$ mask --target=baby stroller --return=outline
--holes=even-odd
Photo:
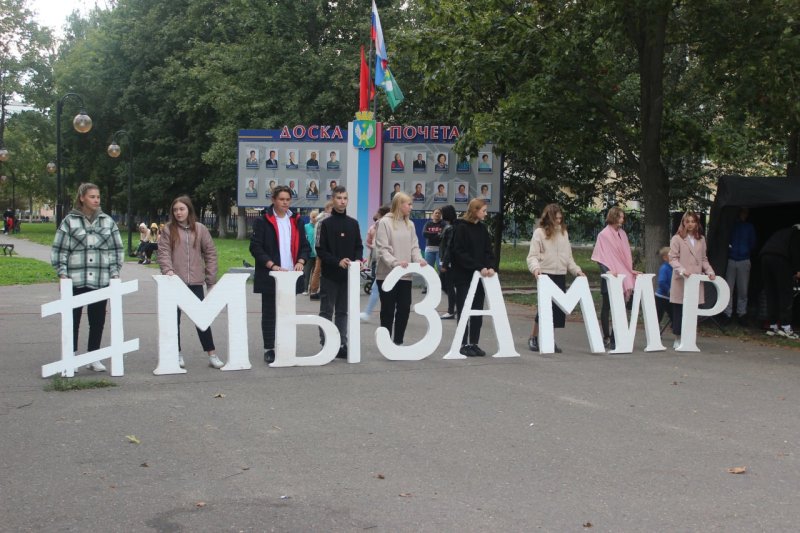
[[[374,271],[373,268],[374,264],[365,268],[360,271],[360,278],[364,281],[363,290],[367,295],[371,294],[372,287],[375,279]]]

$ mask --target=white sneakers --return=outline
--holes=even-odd
[[[673,349],[677,349],[680,345],[681,340],[680,337],[681,336],[676,336],[674,341],[673,344]]]
[[[106,367],[99,361],[97,361],[85,366],[87,367],[86,368],[95,372],[102,372],[106,371]]]
[[[179,364],[180,368],[185,368],[185,362],[183,357],[180,353],[179,356]]]
[[[791,326],[787,326],[779,327],[773,323],[765,333],[769,336],[776,336],[788,339],[795,340],[800,338],[797,333],[792,330]]]
[[[225,364],[218,358],[216,354],[209,356],[209,366],[213,368],[218,369],[222,368]]]
[[[366,312],[362,312],[360,315],[360,320],[363,322],[369,322],[370,320],[370,315],[367,313]]]

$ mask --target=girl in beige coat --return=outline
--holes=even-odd
[[[568,272],[576,276],[586,276],[574,261],[566,227],[563,223],[563,214],[561,208],[556,204],[549,204],[544,209],[538,227],[533,234],[527,259],[528,268],[537,280],[541,274],[545,274],[564,292],[566,285],[566,273]],[[539,316],[537,312],[528,345],[531,351],[539,351],[538,338],[538,324]],[[553,304],[553,320],[555,328],[563,328],[565,324],[565,314],[559,307]],[[556,344],[554,352],[559,353],[562,351]]]
[[[698,215],[693,212],[686,212],[683,216],[677,232],[670,241],[669,262],[673,269],[670,293],[670,301],[673,306],[672,330],[676,337],[674,346],[677,347],[680,343],[680,336],[682,321],[682,312],[684,292],[684,280],[693,274],[707,274],[711,280],[715,279],[715,274],[707,258],[706,251],[707,247]],[[704,294],[701,289],[699,296],[699,304],[704,303]]]
[[[380,314],[381,327],[387,328],[391,334],[395,344],[400,345],[404,343],[404,336],[410,313],[412,286],[410,276],[402,278],[389,292],[382,289],[384,280],[391,270],[398,266],[405,267],[410,263],[417,262],[423,267],[427,264],[423,258],[419,246],[414,225],[409,218],[413,202],[409,195],[401,192],[395,195],[392,201],[390,212],[378,221],[375,236],[375,243],[377,255],[376,281],[378,286],[381,305]]]

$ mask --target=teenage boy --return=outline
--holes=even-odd
[[[320,309],[320,316],[329,320],[335,317],[334,322],[341,336],[341,345],[336,358],[347,358],[348,280],[347,272],[352,261],[361,261],[363,254],[363,248],[358,221],[346,214],[348,202],[348,194],[344,186],[337,186],[332,191],[333,209],[330,216],[324,219],[320,224],[319,244],[316,249],[317,255],[321,262]],[[324,335],[320,329],[320,340],[324,345]]]
[[[290,189],[284,185],[277,185],[272,192],[272,205],[264,210],[263,215],[255,220],[249,249],[255,260],[254,292],[262,294],[262,318],[261,322],[264,347],[264,359],[267,364],[274,362],[275,358],[276,313],[275,290],[275,279],[269,275],[269,271],[303,271],[304,265],[309,257],[310,247],[305,235],[304,225],[298,214],[290,210],[291,196]],[[302,276],[296,285],[296,293],[302,293]]]

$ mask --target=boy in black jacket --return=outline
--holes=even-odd
[[[346,214],[348,202],[348,193],[344,187],[338,186],[332,190],[333,209],[330,216],[323,220],[320,224],[319,246],[315,249],[322,265],[320,291],[320,316],[330,320],[335,316],[334,322],[341,335],[341,344],[337,358],[347,358],[347,336],[348,296],[347,273],[351,262],[362,260],[363,248],[358,221]],[[324,335],[320,329],[320,341],[324,344]]]

